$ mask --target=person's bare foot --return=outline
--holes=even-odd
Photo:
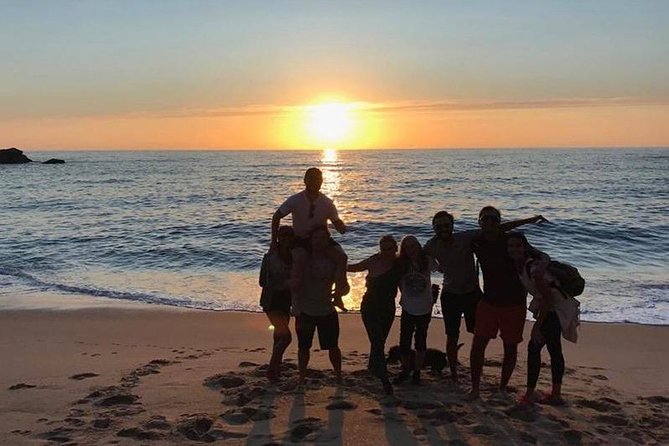
[[[274,369],[272,368],[268,368],[266,372],[266,377],[269,381],[270,383],[275,384],[279,382],[280,380],[280,376],[278,372]]]

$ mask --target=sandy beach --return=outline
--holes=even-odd
[[[519,363],[511,382],[516,392],[506,396],[493,393],[500,372],[501,342],[491,341],[484,370],[483,400],[472,404],[465,401],[468,379],[463,379],[461,390],[449,387],[446,377],[426,373],[422,386],[398,386],[394,397],[383,396],[380,384],[366,373],[368,343],[359,314],[341,316],[345,385],[335,386],[325,352],[313,352],[307,388],[297,390],[296,341],[288,349],[282,383],[270,386],[263,375],[271,346],[269,323],[263,314],[186,310],[155,306],[139,305],[128,307],[95,307],[61,310],[32,309],[0,311],[0,444],[175,444],[207,442],[230,444],[395,444],[669,444],[669,425],[666,413],[669,403],[669,327],[626,324],[583,323],[579,345],[565,344],[567,368],[564,386],[567,407],[542,406],[520,407],[515,402],[523,388],[525,376],[525,342],[520,347]],[[442,349],[445,342],[442,320],[432,319],[427,346]],[[467,368],[471,336],[466,334],[460,359]],[[538,388],[549,390],[550,370],[544,366]],[[396,320],[387,345],[397,344],[399,324]]]

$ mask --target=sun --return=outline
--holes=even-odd
[[[337,102],[330,102],[313,105],[307,107],[307,128],[310,135],[314,140],[321,144],[334,145],[345,143],[351,136],[354,124],[353,114],[352,112],[353,106],[349,104]]]

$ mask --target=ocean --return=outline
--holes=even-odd
[[[335,236],[354,262],[375,253],[380,235],[415,235],[424,243],[431,235],[431,216],[443,208],[456,216],[455,231],[475,228],[478,210],[489,203],[501,209],[504,221],[543,214],[550,223],[522,227],[530,242],[556,259],[576,265],[587,281],[581,300],[583,320],[669,325],[669,149],[603,149],[523,150],[237,151],[29,152],[31,159],[63,158],[66,165],[0,165],[0,297],[28,304],[36,297],[58,295],[62,302],[80,295],[215,310],[260,311],[257,279],[260,261],[269,244],[271,215],[286,197],[302,189],[302,175],[307,167],[316,166],[324,171],[323,192],[334,199],[350,232]],[[363,274],[351,274],[352,293],[344,300],[355,311],[365,288]]]

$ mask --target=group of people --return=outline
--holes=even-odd
[[[298,365],[300,382],[304,383],[314,336],[318,332],[320,348],[328,351],[337,383],[342,383],[338,309],[347,312],[342,299],[350,289],[345,273],[366,271],[366,289],[361,302],[360,313],[371,345],[368,368],[381,382],[386,393],[393,394],[393,387],[409,380],[414,384],[420,384],[427,343],[427,335],[435,301],[440,300],[446,335],[446,352],[452,383],[458,384],[458,354],[461,320],[464,316],[467,331],[474,334],[470,356],[471,380],[470,399],[478,398],[486,348],[490,340],[500,336],[505,347],[499,389],[505,391],[516,365],[518,344],[522,341],[527,308],[526,299],[528,291],[533,297],[529,309],[536,319],[528,345],[527,390],[521,401],[531,403],[540,398],[551,404],[563,404],[561,386],[565,368],[561,345],[561,337],[576,343],[579,303],[571,296],[564,295],[548,270],[550,258],[531,246],[523,234],[512,230],[525,224],[545,222],[541,215],[525,219],[502,223],[500,211],[492,206],[483,207],[478,215],[479,230],[454,232],[454,217],[446,211],[437,212],[432,219],[434,235],[424,246],[412,235],[403,236],[399,244],[391,234],[380,237],[378,252],[358,263],[349,263],[344,249],[331,237],[327,224],[329,220],[340,234],[347,231],[332,200],[320,192],[323,181],[322,171],[311,167],[304,175],[305,189],[287,199],[272,217],[272,240],[269,252],[264,256],[260,273],[261,305],[274,327],[274,344],[266,377],[273,382],[279,381],[283,354],[292,340],[289,324],[291,314],[295,316],[295,330],[298,340]],[[391,380],[386,364],[385,344],[396,315],[396,296],[399,289],[401,310],[400,329],[401,373]],[[542,396],[535,391],[541,364],[541,351],[545,345],[551,357],[552,389],[550,395]],[[434,270],[443,274],[442,290],[430,281]],[[292,226],[281,225],[281,218],[292,215]],[[479,285],[479,268],[483,276],[483,292]]]

